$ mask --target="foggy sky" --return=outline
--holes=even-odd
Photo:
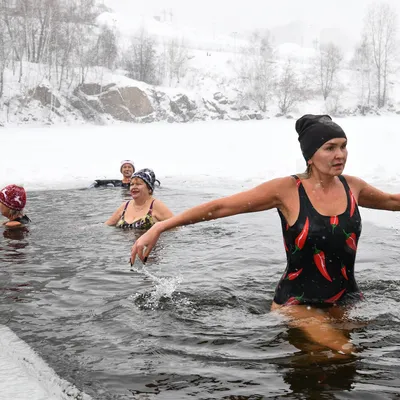
[[[368,6],[372,3],[366,0],[247,0],[234,2],[226,0],[202,0],[198,1],[182,0],[149,0],[145,2],[140,2],[129,0],[100,0],[118,12],[129,13],[144,16],[165,15],[179,26],[189,26],[208,34],[212,32],[226,33],[249,30],[260,28],[270,28],[289,23],[296,20],[300,20],[318,29],[327,28],[339,28],[354,38],[359,36],[363,25],[363,20]],[[386,3],[393,7],[400,16],[400,0],[378,0],[374,3]]]

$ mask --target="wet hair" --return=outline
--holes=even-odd
[[[10,217],[18,217],[16,216],[21,215],[23,214],[23,210],[15,210],[8,208],[9,211],[8,212]]]
[[[311,172],[312,168],[311,164],[307,164],[307,167],[305,171],[299,174],[295,174],[301,179],[309,179],[311,176]]]

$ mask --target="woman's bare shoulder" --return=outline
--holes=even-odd
[[[24,225],[18,221],[9,221],[4,224],[6,227],[13,228],[21,227]]]
[[[273,180],[270,182],[274,182],[276,186],[281,188],[284,189],[292,189],[296,187],[297,183],[297,176],[295,175],[290,175],[288,176],[281,177]]]
[[[368,184],[362,179],[356,176],[348,175],[343,175],[350,187],[355,189],[360,190],[365,186]]]

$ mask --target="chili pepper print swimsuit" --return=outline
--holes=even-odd
[[[130,224],[126,222],[124,218],[126,210],[130,202],[131,201],[127,201],[125,205],[124,209],[119,221],[117,222],[116,227],[124,229],[133,229],[146,230],[151,228],[155,223],[154,217],[152,216],[153,206],[155,200],[153,200],[147,213],[145,216],[131,223]]]
[[[279,282],[275,292],[274,302],[283,305],[301,304],[322,305],[344,304],[361,299],[362,295],[358,288],[354,275],[354,266],[358,241],[361,233],[362,224],[358,206],[347,182],[343,176],[338,176],[345,189],[347,198],[347,208],[341,215],[327,216],[319,214],[312,204],[308,197],[301,181],[297,176],[293,176],[297,184],[299,195],[300,207],[298,219],[293,226],[289,226],[283,214],[278,210],[281,220],[284,242],[287,258],[287,266],[284,274]]]

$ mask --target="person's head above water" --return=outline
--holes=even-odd
[[[135,170],[134,164],[132,160],[122,160],[120,164],[120,171],[123,176],[123,177],[125,180],[130,179]]]
[[[169,208],[160,200],[154,198],[153,193],[156,183],[161,184],[156,178],[153,170],[146,168],[138,171],[133,174],[130,180],[129,189],[131,197],[129,201],[123,203],[105,223],[107,225],[125,229],[138,229],[142,230],[147,229],[157,222],[170,218],[173,214]]]
[[[23,187],[12,184],[3,188],[0,192],[0,203],[5,206],[9,209],[14,211],[19,212],[23,210],[26,204],[26,193]]]
[[[346,139],[346,135],[342,128],[332,120],[329,115],[318,115],[306,114],[296,121],[295,128],[299,136],[298,139],[300,143],[301,150],[306,161],[310,160],[314,154],[323,144],[332,139],[338,138],[342,138]]]
[[[134,179],[141,179],[147,186],[150,192],[153,193],[156,180],[155,174],[153,170],[146,168],[138,171],[133,174],[130,181],[134,181]]]

